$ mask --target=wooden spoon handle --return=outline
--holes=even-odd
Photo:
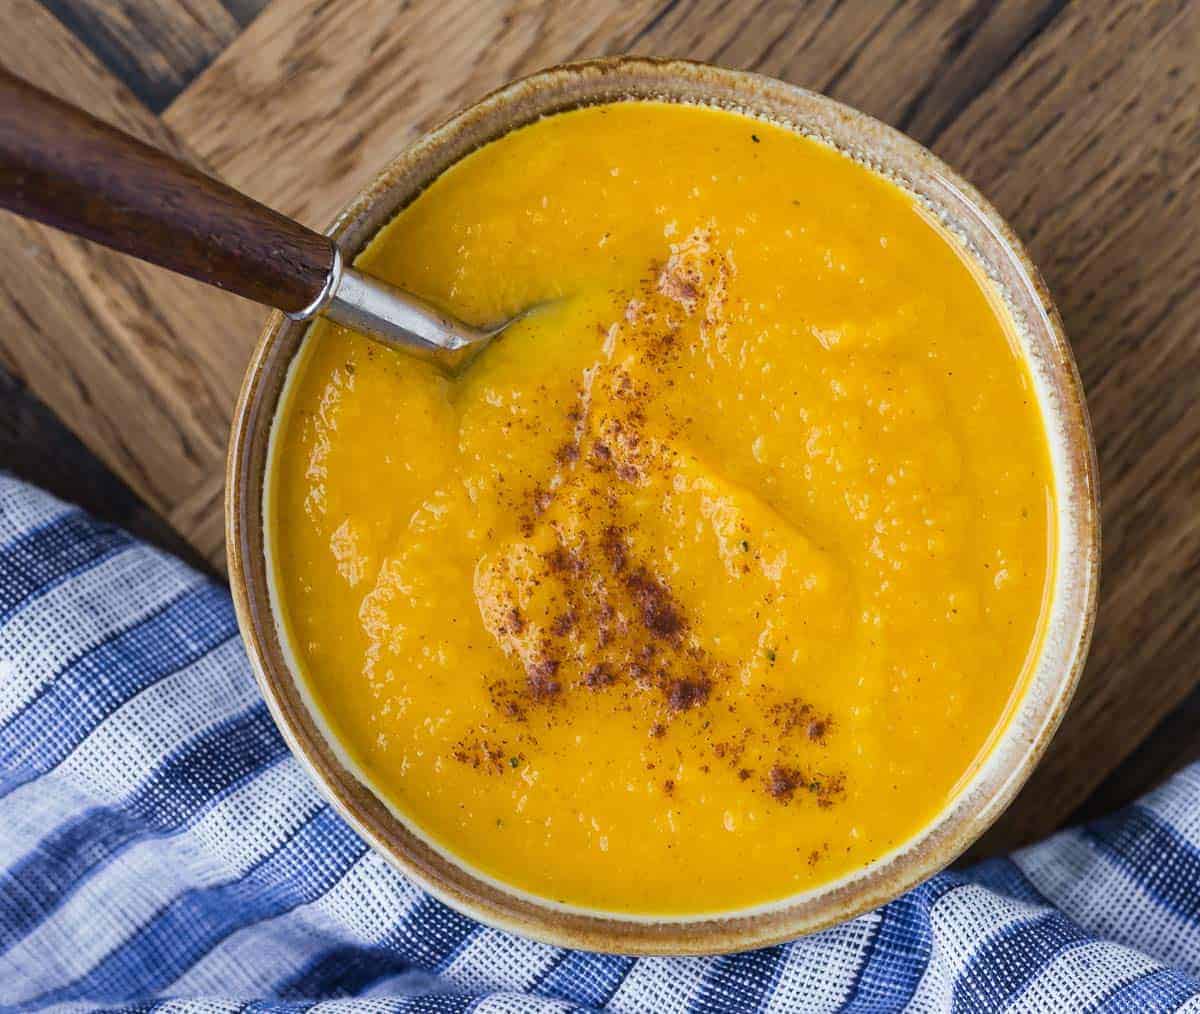
[[[0,206],[283,311],[297,313],[312,305],[323,293],[335,261],[332,241],[183,163],[0,69]]]

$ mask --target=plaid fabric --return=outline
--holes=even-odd
[[[1161,1011],[1200,1008],[1200,770],[1192,768],[1123,814],[962,874],[942,874],[881,910],[796,943],[736,956],[701,959],[634,959],[559,950],[480,926],[433,900],[374,855],[322,801],[288,753],[260,699],[243,653],[227,593],[170,559],[11,479],[0,477],[0,1009],[185,1006],[206,1011],[299,1010],[315,1004],[401,1011],[679,1010],[698,1011]]]

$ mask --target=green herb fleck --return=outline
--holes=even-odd
[[[518,756],[513,756],[509,758],[509,764],[511,768],[516,769],[519,765],[520,762]]]
[[[776,653],[775,649],[771,648],[766,650],[766,657],[771,664],[774,664],[776,660]]]

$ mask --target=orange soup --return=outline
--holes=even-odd
[[[275,602],[308,693],[336,739],[375,791],[423,835],[476,870],[530,894],[585,908],[646,915],[718,912],[776,900],[836,879],[885,855],[929,825],[981,762],[1020,695],[1039,641],[1053,558],[1051,468],[1037,401],[1004,304],[930,212],[905,190],[815,140],[729,111],[633,101],[550,116],[487,145],[446,172],[379,233],[358,264],[480,325],[538,305],[457,375],[322,322],[308,334],[275,426],[267,509]]]

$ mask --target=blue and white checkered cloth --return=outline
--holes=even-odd
[[[565,951],[485,928],[434,901],[373,853],[323,802],[278,736],[247,666],[227,591],[130,537],[11,479],[0,476],[0,1010],[184,1007],[207,1011],[302,1010],[315,1004],[401,1011],[551,1011],[608,1008],[624,1011],[1106,1011],[1200,1010],[1200,768],[1185,771],[1141,803],[1112,818],[963,873],[944,873],[875,913],[792,944],[735,956],[700,959],[637,959]]]

